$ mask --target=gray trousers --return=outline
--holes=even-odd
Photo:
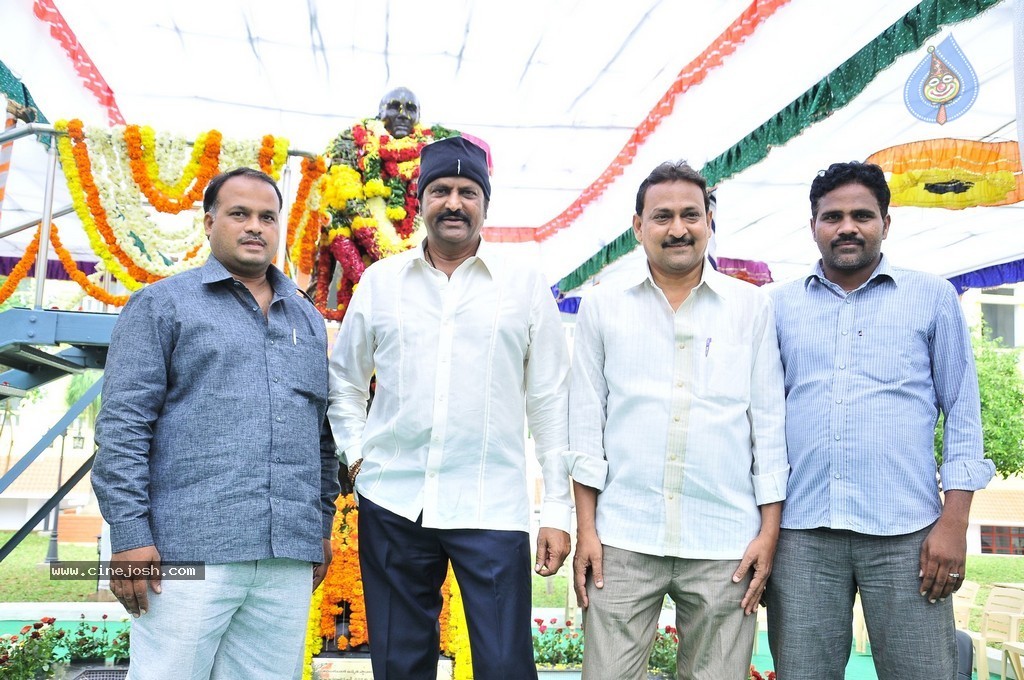
[[[677,677],[681,680],[744,680],[748,679],[756,621],[756,616],[745,616],[740,604],[750,581],[750,574],[738,584],[731,581],[740,560],[700,560],[653,556],[604,546],[603,557],[604,588],[598,590],[588,578],[587,591],[590,603],[584,619],[584,640],[583,680],[641,680],[647,677],[647,665],[665,596],[670,596],[675,603],[675,620],[679,638],[677,657]]]
[[[880,680],[955,680],[957,659],[951,598],[932,604],[920,594],[920,547],[932,527],[927,527],[910,535],[882,537],[828,529],[782,530],[766,595],[769,640],[778,680],[842,680],[851,651],[852,633],[852,609],[856,592],[860,593],[876,672]]]

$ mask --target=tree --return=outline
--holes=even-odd
[[[1021,350],[1004,348],[997,339],[992,338],[989,327],[984,326],[972,332],[972,342],[977,369],[980,392],[982,425],[986,457],[992,460],[998,473],[1005,478],[1024,471],[1024,375],[1020,367]],[[941,416],[935,434],[935,453],[938,464],[942,459],[942,429],[943,421]]]

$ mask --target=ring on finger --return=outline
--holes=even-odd
[[[949,573],[949,577],[953,579],[958,579],[960,578],[960,574],[958,573]]]

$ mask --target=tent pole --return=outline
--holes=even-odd
[[[53,210],[55,174],[57,162],[57,156],[56,137],[50,136],[47,159],[46,180],[44,191],[43,208],[41,219],[41,230],[35,270],[36,287],[35,304],[35,309],[41,309],[43,305],[44,284],[46,277]]]

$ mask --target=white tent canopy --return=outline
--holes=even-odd
[[[124,120],[191,137],[212,127],[237,140],[271,133],[289,138],[292,148],[321,152],[339,131],[376,112],[378,99],[390,86],[405,85],[419,95],[426,123],[441,123],[487,140],[494,156],[493,199],[487,224],[498,227],[538,227],[558,215],[605,169],[680,73],[732,26],[750,34],[698,83],[675,98],[673,111],[644,142],[619,178],[570,225],[552,238],[514,247],[538,256],[553,284],[628,228],[637,185],[657,162],[686,157],[697,168],[743,139],[919,4],[913,0],[863,0],[856,2],[720,0],[702,4],[648,0],[618,3],[574,0],[527,0],[513,4],[466,0],[355,2],[246,0],[83,3],[55,0],[54,4],[110,88]],[[1013,23],[1014,0],[1005,0],[975,18],[943,28],[927,45],[953,34],[979,77],[978,98],[971,111],[941,127],[913,119],[902,102],[903,85],[922,57],[924,47],[897,60],[847,106],[770,153],[766,159],[722,182],[718,190],[717,254],[765,261],[779,279],[798,274],[818,257],[808,230],[807,188],[815,173],[835,160],[860,159],[894,144],[940,137],[995,141],[1017,140]],[[1024,257],[1021,204],[960,210],[895,208],[886,251],[900,264],[948,276]],[[33,10],[51,0],[3,0],[0,60],[20,78],[48,119],[79,118],[93,125],[108,125],[108,111],[85,86],[64,49]],[[44,150],[38,143],[17,141],[0,231],[38,216],[42,209]],[[69,245],[83,260],[91,255],[73,216],[58,221]],[[23,253],[29,232],[0,240],[0,256]],[[760,9],[765,21],[747,27],[740,17]],[[56,207],[71,204],[66,188],[58,186]]]

